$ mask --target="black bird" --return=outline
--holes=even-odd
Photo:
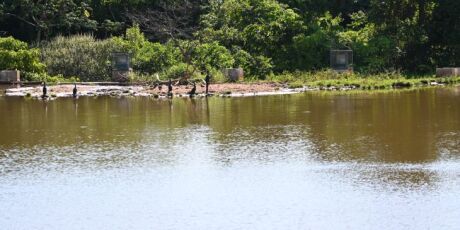
[[[208,89],[210,84],[211,76],[209,72],[208,72],[205,78],[206,88],[206,95],[208,95]]]
[[[47,96],[47,87],[46,82],[43,82],[43,86],[42,93],[43,91],[42,98],[46,98]]]
[[[196,84],[194,81],[193,86],[190,92],[188,92],[189,96],[192,97],[196,94]]]
[[[169,79],[168,86],[168,97],[172,97],[172,89],[173,91],[172,83],[171,79]]]
[[[72,94],[75,99],[77,96],[77,91],[78,93],[76,84],[74,84],[73,93],[74,94]]]

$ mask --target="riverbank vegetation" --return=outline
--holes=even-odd
[[[128,52],[131,57],[133,72],[130,81],[145,82],[171,78],[202,78],[206,71],[211,72],[217,82],[225,80],[220,70],[224,68],[243,68],[248,81],[265,81],[288,82],[291,87],[308,86],[349,86],[378,88],[424,84],[428,85],[435,81],[444,84],[458,83],[458,78],[436,79],[432,77],[436,67],[460,65],[458,38],[460,30],[452,25],[460,24],[459,2],[455,0],[357,1],[345,0],[335,1],[313,0],[187,0],[164,1],[132,0],[128,1],[104,0],[51,0],[47,1],[15,0],[4,0],[0,5],[0,69],[19,69],[28,81],[109,81],[111,74],[111,53],[116,52]],[[328,70],[330,49],[353,49],[355,74],[336,74]]]
[[[339,74],[333,71],[327,70],[328,71],[306,72],[288,72],[272,76],[267,79],[269,81],[288,84],[288,88],[300,88],[304,87],[326,89],[351,89],[375,90],[405,88],[431,86],[444,85],[453,85],[460,84],[460,77],[451,77],[439,78],[429,75],[404,75],[397,73],[382,73],[369,75],[356,73],[349,73]]]

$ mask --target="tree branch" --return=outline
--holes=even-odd
[[[5,15],[13,17],[21,21],[34,27],[39,27],[39,25],[35,23],[28,21],[25,19],[21,17],[14,14],[9,13],[5,13]]]
[[[149,9],[142,11],[127,12],[127,15],[132,21],[139,24],[144,30],[148,34],[159,40],[176,39],[185,39],[189,40],[194,38],[194,34],[198,29],[196,21],[196,16],[199,12],[200,8],[198,4],[193,4],[188,0],[183,0],[174,4],[164,4],[154,9]]]

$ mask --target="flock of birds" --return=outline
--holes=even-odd
[[[46,100],[47,99],[49,98],[48,93],[47,85],[46,82],[43,82],[42,95],[42,99]],[[173,97],[173,85],[171,79],[169,79],[168,84],[168,91],[167,96],[169,97]],[[194,81],[192,84],[193,86],[191,90],[187,93],[189,96],[190,97],[194,97],[196,94],[196,84]],[[208,95],[209,91],[208,91],[211,78],[211,77],[208,73],[205,78],[206,88],[206,95]],[[78,91],[77,86],[75,83],[74,86],[72,93],[72,97],[74,98],[78,98]]]
[[[48,93],[47,85],[46,82],[43,82],[42,95],[42,99],[46,100],[47,99],[49,98]],[[78,90],[76,84],[74,84],[74,87],[72,93],[72,97],[74,98],[78,98]]]

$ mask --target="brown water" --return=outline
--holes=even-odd
[[[459,229],[460,223],[460,88],[444,88],[384,93],[352,94],[310,93],[294,95],[241,98],[177,99],[166,101],[143,98],[100,98],[60,99],[48,103],[30,99],[0,97],[0,229]]]

